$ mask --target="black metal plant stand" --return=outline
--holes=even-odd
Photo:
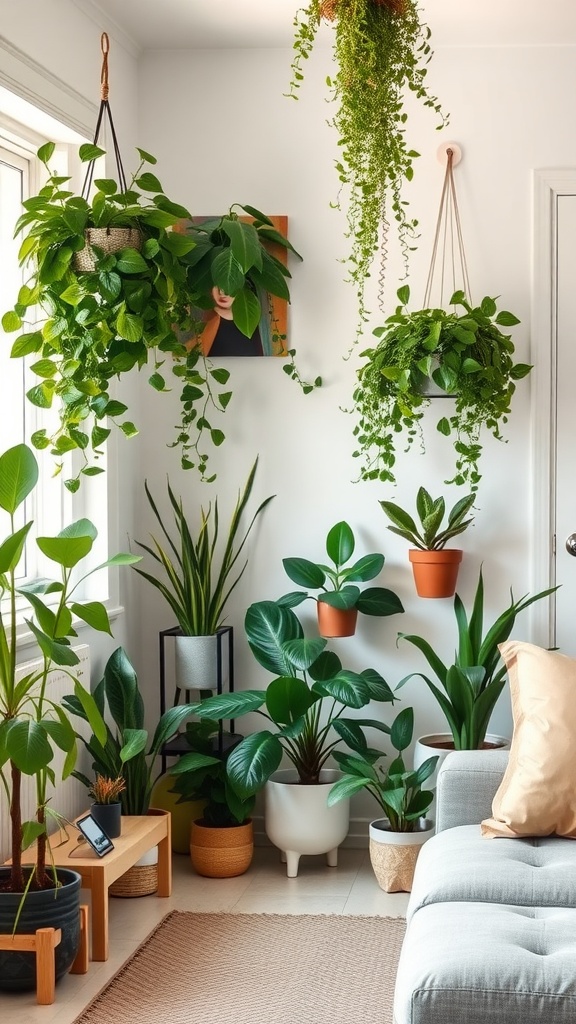
[[[224,626],[216,631],[217,645],[217,684],[216,691],[219,695],[223,693],[224,665],[227,657],[228,677],[226,692],[234,692],[234,671],[233,626]],[[218,721],[218,731],[212,742],[214,756],[225,757],[244,737],[234,732],[234,719],[228,721],[228,729],[225,729],[223,720]],[[166,650],[165,639],[183,635],[180,627],[176,626],[159,632],[160,672],[160,712],[162,716],[166,710],[166,667],[165,660]],[[168,757],[177,757],[190,752],[191,749],[184,734],[179,734],[163,746],[161,753],[162,773],[166,772],[166,765]],[[175,687],[173,706],[180,704],[183,691],[181,687]]]

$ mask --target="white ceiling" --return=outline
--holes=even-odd
[[[295,0],[75,0],[83,8],[90,7],[102,28],[111,31],[117,26],[139,49],[279,47],[290,47],[292,43],[292,25],[295,12],[304,4]],[[433,45],[547,45],[576,43],[576,0],[421,0],[423,15],[432,30]]]

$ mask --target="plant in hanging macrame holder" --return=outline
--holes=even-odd
[[[454,476],[444,482],[465,485],[475,494],[481,479],[479,464],[482,452],[481,432],[484,427],[498,440],[504,440],[500,426],[507,423],[516,383],[530,372],[531,365],[513,362],[514,345],[509,334],[502,331],[521,322],[510,311],[498,310],[495,298],[485,296],[477,307],[468,298],[470,291],[452,168],[452,150],[448,147],[445,179],[423,309],[412,312],[407,311],[411,291],[407,285],[397,291],[400,304],[384,324],[372,333],[379,339],[376,346],[361,353],[366,361],[360,366],[353,400],[358,419],[353,432],[359,446],[352,454],[363,461],[359,479],[394,483],[397,445],[401,434],[405,442],[404,451],[408,451],[418,437],[424,451],[422,423],[424,412],[434,400],[430,385],[435,386],[444,397],[454,397],[455,403],[452,415],[442,415],[435,424],[438,431],[451,439],[456,458]],[[458,256],[464,289],[455,290],[447,304],[454,309],[434,308],[429,304],[436,266],[439,238],[457,239],[458,253],[442,251],[442,282],[448,275],[447,268],[451,267],[454,275]]]
[[[341,157],[335,162],[340,181],[348,193],[346,212],[351,249],[347,261],[349,278],[356,288],[359,316],[358,336],[367,317],[365,302],[365,284],[379,245],[382,257],[381,282],[383,278],[389,222],[395,221],[406,273],[409,255],[417,236],[417,221],[410,217],[402,192],[403,183],[413,178],[413,161],[419,154],[408,147],[403,96],[407,90],[442,118],[439,128],[446,122],[438,100],[428,90],[425,83],[427,65],[431,58],[430,31],[422,22],[417,0],[313,0],[296,14],[293,64],[290,96],[296,98],[303,78],[303,65],[313,48],[319,26],[323,19],[333,22],[336,75],[327,81],[338,108],[332,122],[337,131]]]
[[[203,326],[193,312],[192,303],[207,306],[213,285],[221,284],[221,276],[209,277],[200,241],[175,229],[191,212],[165,195],[160,180],[144,166],[156,164],[156,158],[139,148],[140,164],[130,180],[126,180],[108,101],[108,38],[104,33],[101,105],[93,143],[80,146],[79,157],[88,167],[80,196],[67,189],[69,179],[50,170],[54,143],[43,145],[37,155],[46,168],[47,180],[37,196],[26,200],[14,234],[24,233],[19,253],[22,264],[30,265],[30,276],[19,292],[14,308],[1,318],[5,332],[21,332],[12,347],[12,357],[38,356],[31,368],[39,382],[26,393],[30,402],[44,409],[59,403],[59,423],[52,434],[42,428],[31,439],[37,449],[49,448],[62,470],[64,456],[72,450],[82,454],[81,467],[65,484],[71,492],[78,489],[82,473],[89,476],[104,472],[97,462],[111,430],[107,422],[116,420],[127,438],[139,433],[124,402],[109,393],[114,380],[150,365],[149,385],[159,392],[170,391],[174,377],[180,386],[181,412],[175,445],[180,447],[182,468],[196,468],[207,481],[208,443],[218,447],[226,437],[212,416],[223,415],[233,393],[227,388],[230,374],[224,367],[215,367],[198,346],[190,348],[180,339],[198,334]],[[220,220],[223,256],[240,292],[244,280],[260,271],[267,292],[288,297],[287,275],[274,266],[264,274],[262,239],[266,218],[247,207],[261,219],[263,227],[242,225],[233,211]],[[97,144],[102,125],[107,119],[117,164],[117,178],[94,178],[96,161],[106,154]],[[320,384],[307,385],[298,375],[292,358],[288,371],[307,391]],[[254,333],[253,315],[246,315],[243,333]]]

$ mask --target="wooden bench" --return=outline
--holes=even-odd
[[[108,887],[131,867],[151,848],[158,846],[158,898],[171,896],[172,880],[171,841],[171,819],[169,813],[152,809],[146,816],[122,816],[122,835],[114,841],[114,849],[100,859],[85,843],[79,844],[77,832],[67,838],[63,831],[54,833],[49,841],[55,865],[75,870],[81,875],[83,887],[90,889],[92,896],[92,960],[105,961],[109,957]],[[34,863],[35,853],[33,845],[22,854],[22,863]]]

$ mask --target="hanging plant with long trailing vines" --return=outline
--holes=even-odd
[[[410,216],[402,191],[403,183],[413,178],[413,161],[420,155],[409,147],[406,137],[407,114],[404,108],[404,97],[407,91],[440,116],[439,129],[447,122],[439,101],[426,87],[427,66],[432,56],[429,28],[422,22],[417,0],[313,0],[295,15],[294,57],[289,95],[296,98],[303,79],[303,64],[312,51],[318,29],[323,19],[332,21],[334,30],[334,56],[338,71],[327,82],[338,108],[331,122],[337,130],[341,156],[335,163],[342,187],[336,205],[340,208],[342,194],[347,193],[347,236],[351,241],[347,263],[349,278],[356,288],[359,320],[358,337],[368,316],[365,302],[365,288],[382,235],[382,257],[386,259],[386,238],[390,222],[395,221],[406,275],[410,251],[415,247],[418,221]]]

